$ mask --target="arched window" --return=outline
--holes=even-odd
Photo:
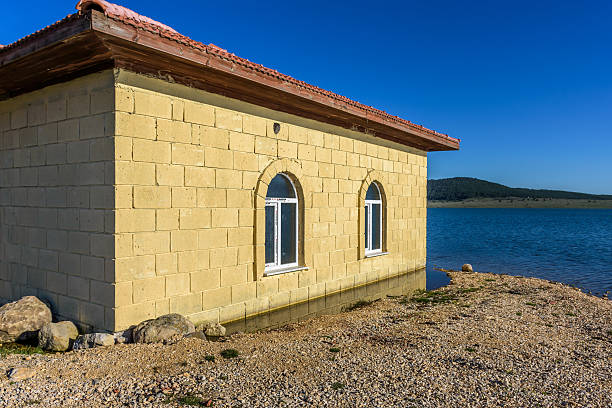
[[[377,185],[373,182],[369,187],[366,194],[365,205],[365,254],[369,255],[382,252],[382,235],[383,225],[382,214],[383,216],[382,201],[380,191]]]
[[[290,178],[283,173],[279,173],[273,178],[268,187],[265,205],[265,267],[267,273],[298,265],[298,199],[295,188]]]

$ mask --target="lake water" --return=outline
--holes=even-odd
[[[536,277],[570,284],[599,295],[612,290],[612,210],[588,209],[513,209],[429,208],[428,212],[427,231],[427,288],[432,289],[448,283],[448,279],[445,274],[434,269],[440,267],[447,269],[460,269],[464,263],[471,263],[476,271]]]

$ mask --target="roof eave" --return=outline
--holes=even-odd
[[[74,15],[27,38],[20,44],[0,53],[0,100],[78,76],[112,67],[122,68],[139,73],[161,77],[171,75],[174,81],[186,85],[269,108],[369,134],[426,151],[459,150],[459,140],[412,126],[408,127],[391,117],[380,117],[350,103],[331,98],[323,93],[317,93],[271,75],[241,66],[219,54],[190,47],[173,40],[109,17],[94,9],[80,15]],[[9,72],[14,76],[8,81]]]
[[[33,34],[26,37],[0,51],[0,101],[8,99],[19,95],[106,69],[112,68],[114,64],[110,52],[99,39],[92,28],[92,15],[88,13],[82,15],[74,14]]]

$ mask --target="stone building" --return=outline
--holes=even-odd
[[[77,13],[0,49],[0,303],[31,294],[50,301],[57,316],[78,322],[86,329],[120,330],[140,321],[173,312],[184,314],[194,321],[247,322],[257,315],[260,326],[282,323],[302,305],[300,316],[316,313],[312,304],[349,290],[403,276],[411,287],[423,287],[426,252],[426,197],[427,151],[458,150],[460,141],[242,59],[220,48],[191,40],[169,27],[109,2],[80,1]],[[292,308],[292,313],[271,314]]]

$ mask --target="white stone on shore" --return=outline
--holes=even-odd
[[[7,376],[9,380],[16,381],[21,381],[30,378],[34,377],[36,375],[36,371],[33,369],[25,367],[18,367],[10,369],[7,373]]]

